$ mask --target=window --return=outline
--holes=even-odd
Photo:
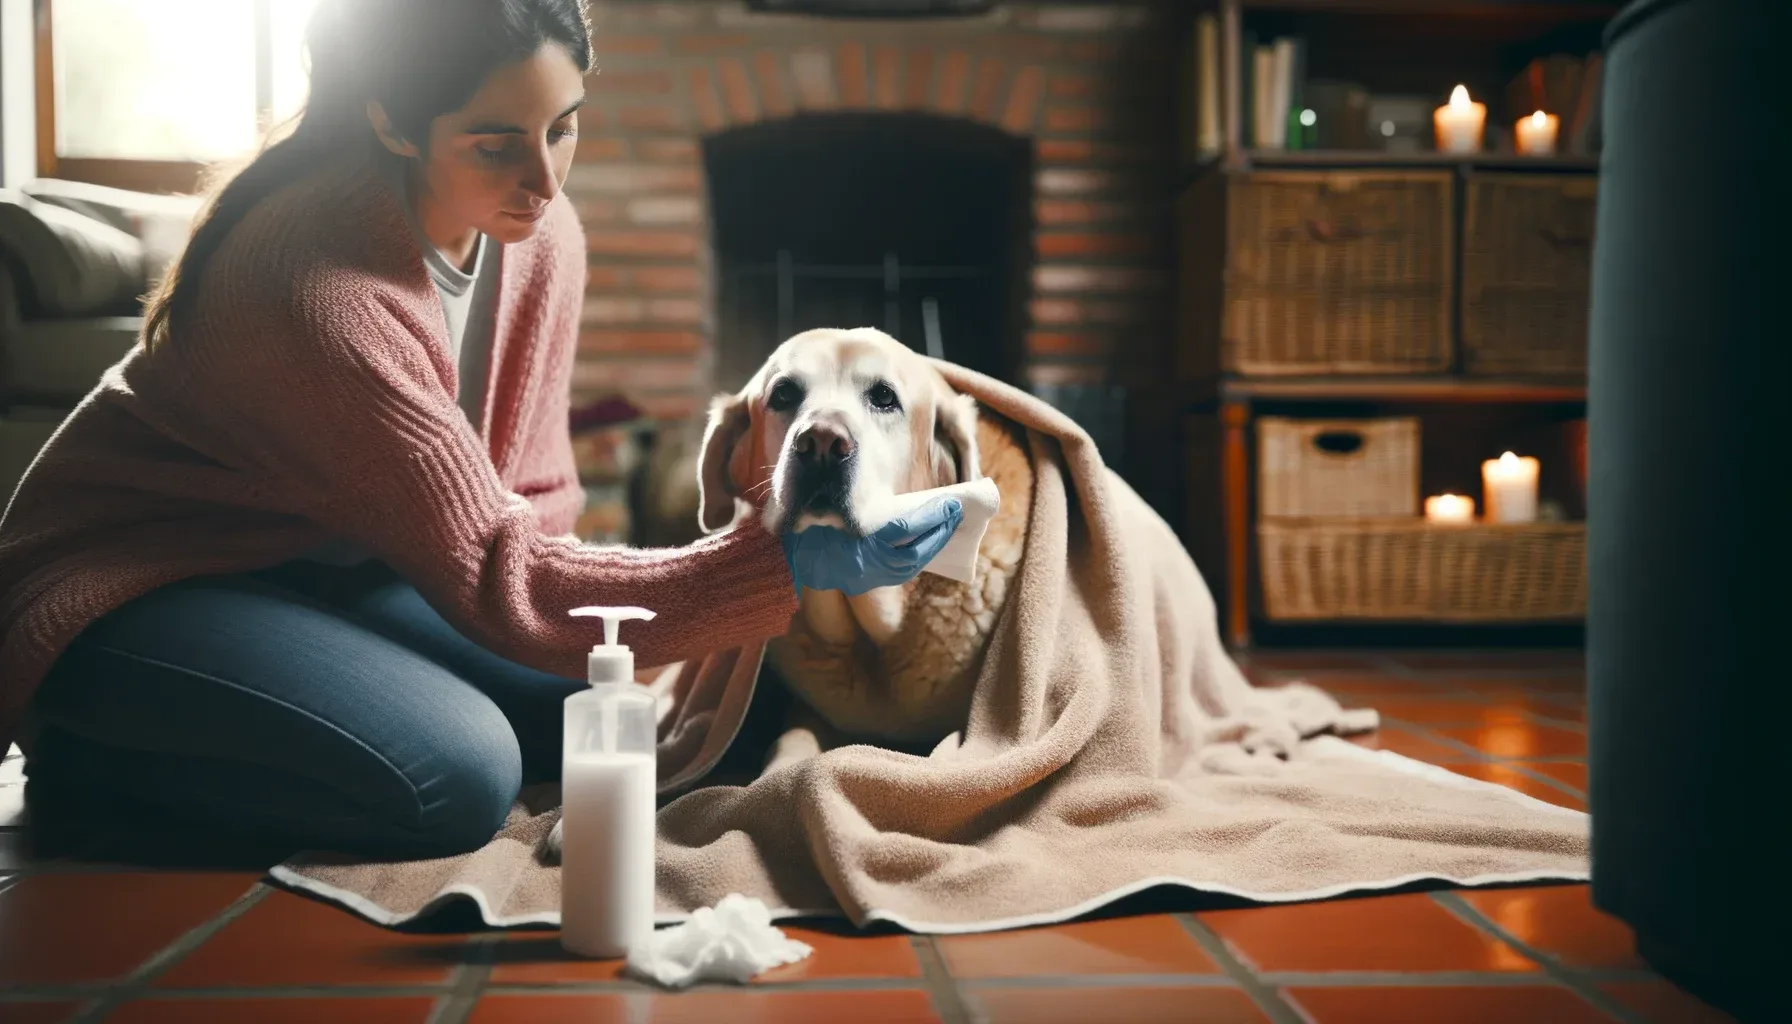
[[[253,150],[264,127],[296,113],[305,99],[302,34],[316,0],[45,0],[39,22],[40,173],[139,188],[168,187],[196,177],[203,165],[244,155]]]

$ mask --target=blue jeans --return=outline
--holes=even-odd
[[[294,562],[266,572],[186,581],[141,597],[90,626],[58,660],[32,703],[36,734],[27,768],[31,784],[78,804],[83,793],[121,798],[184,822],[277,838],[309,848],[390,858],[443,856],[478,848],[500,827],[523,782],[559,778],[562,701],[585,684],[506,661],[458,633],[408,584],[377,562],[351,570]]]

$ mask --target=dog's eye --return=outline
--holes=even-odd
[[[892,410],[898,408],[899,402],[897,394],[889,384],[880,381],[873,385],[866,393],[870,404],[875,408],[881,410]]]
[[[768,399],[768,406],[773,411],[781,412],[790,410],[800,404],[803,398],[802,388],[793,381],[787,379],[779,381],[773,388]]]

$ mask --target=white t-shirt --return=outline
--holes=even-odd
[[[457,363],[459,383],[458,402],[477,432],[483,432],[483,405],[488,382],[492,337],[495,321],[495,298],[498,291],[501,245],[482,233],[476,238],[470,267],[464,270],[453,265],[423,234],[413,218],[412,230],[443,306],[451,351]],[[410,213],[408,198],[404,208]]]

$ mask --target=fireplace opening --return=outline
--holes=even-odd
[[[1015,383],[1023,357],[1024,304],[1031,261],[1032,153],[1029,141],[968,121],[924,114],[810,114],[738,128],[711,136],[702,144],[713,224],[717,293],[715,384],[724,391],[741,387],[785,337],[815,327],[878,327],[918,351]]]

